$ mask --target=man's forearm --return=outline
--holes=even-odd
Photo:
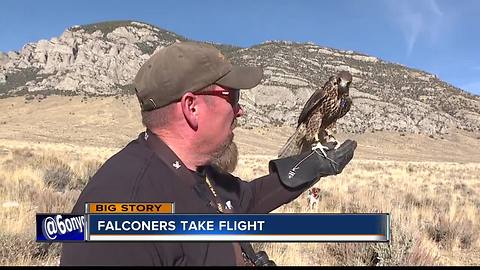
[[[295,188],[289,188],[281,183],[277,173],[271,173],[271,174],[261,177],[245,184],[249,187],[247,189],[250,193],[250,200],[249,206],[245,210],[249,213],[267,213],[283,205],[292,201],[305,191],[305,190],[312,185],[305,185]]]

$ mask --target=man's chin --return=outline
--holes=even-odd
[[[232,122],[231,127],[231,131],[232,131],[236,128],[238,123],[236,118],[234,118],[234,120]]]
[[[220,168],[228,172],[232,172],[235,170],[238,160],[238,151],[237,146],[233,141],[233,137],[232,135],[232,139],[227,145],[217,152],[213,159],[212,158],[211,164],[215,165]]]

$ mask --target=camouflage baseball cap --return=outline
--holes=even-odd
[[[219,50],[210,45],[194,42],[178,42],[161,49],[153,55],[144,63],[138,72],[134,80],[134,84],[137,96],[143,112],[156,109],[177,101],[187,92],[194,92],[200,90],[209,85],[213,84],[217,84],[225,87],[237,89],[245,89],[252,88],[259,84],[263,75],[263,70],[258,67],[236,66],[232,65],[222,54]]]

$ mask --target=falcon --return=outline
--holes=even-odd
[[[349,88],[352,81],[352,75],[346,71],[340,71],[338,74],[330,77],[323,87],[315,91],[306,103],[298,119],[296,131],[288,140],[279,153],[278,157],[281,158],[299,154],[309,150],[320,150],[325,157],[328,158],[325,151],[328,148],[326,143],[332,143],[337,146],[339,145],[338,141],[331,135],[333,129],[335,129],[336,121],[342,117],[349,111],[353,101],[349,95]]]

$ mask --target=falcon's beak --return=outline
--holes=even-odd
[[[340,87],[343,89],[348,88],[349,84],[349,81],[347,81],[340,79]]]
[[[343,95],[348,96],[349,92],[350,81],[348,81],[340,79],[339,88],[339,93]]]

